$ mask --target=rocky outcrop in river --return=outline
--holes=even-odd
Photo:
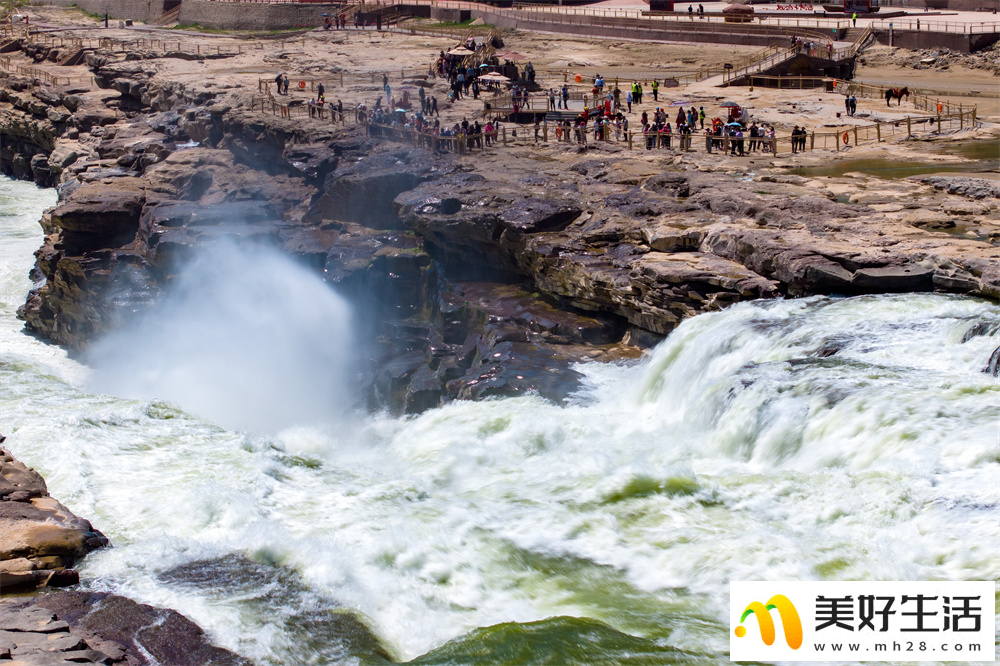
[[[108,545],[108,540],[86,520],[78,517],[49,495],[44,479],[36,472],[15,459],[7,450],[0,448],[0,589],[4,594],[44,587],[64,587],[76,584],[79,580],[79,574],[72,568],[77,560],[88,552]]]
[[[248,666],[250,662],[226,650],[210,645],[201,629],[176,611],[154,608],[113,594],[75,591],[63,591],[27,599],[13,598],[0,601],[0,663],[9,663],[13,666],[54,666],[74,664],[120,664],[124,666],[143,666],[161,664],[176,666]]]

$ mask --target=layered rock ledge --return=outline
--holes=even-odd
[[[15,459],[7,450],[0,448],[0,590],[4,594],[27,591],[43,587],[64,587],[76,584],[80,577],[73,567],[77,560],[91,551],[108,545],[108,540],[86,520],[78,517],[49,495],[44,479],[36,472]]]
[[[248,666],[250,662],[228,651],[211,645],[200,628],[175,611],[154,608],[123,597],[105,593],[62,591],[29,598],[0,599],[0,663],[8,663],[12,666],[56,666],[72,664],[120,664],[124,666],[152,666],[158,664],[177,666]]]

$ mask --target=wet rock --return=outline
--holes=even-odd
[[[449,390],[459,398],[477,400],[494,396],[513,397],[536,393],[552,401],[561,402],[578,389],[583,376],[570,367],[579,360],[579,355],[570,353],[558,354],[554,348],[540,349],[537,345],[519,342],[501,342],[476,358],[470,372],[466,377],[449,383]],[[559,348],[565,353],[571,350]]]
[[[927,291],[933,289],[933,269],[915,266],[889,266],[878,268],[864,268],[855,272],[851,280],[852,287],[863,293],[882,293]]]
[[[990,374],[995,377],[1000,376],[1000,347],[997,347],[991,355],[986,367],[984,368],[983,372]]]
[[[109,544],[107,539],[87,521],[76,516],[64,506],[48,495],[44,480],[33,470],[19,462],[6,450],[0,448],[0,586],[4,591],[27,590],[45,586],[57,587],[75,584],[78,580],[77,572],[65,569],[86,553]]]
[[[1000,322],[979,322],[966,330],[961,339],[962,344],[976,337],[993,335],[1000,330]]]
[[[127,666],[143,666],[155,664],[198,664],[241,665],[249,663],[238,656],[209,644],[200,630],[182,616],[173,611],[152,608],[115,595],[75,592],[56,592],[27,599],[7,599],[0,601],[0,659],[5,653],[17,664],[98,664],[121,663]]]
[[[184,590],[193,588],[217,593],[223,586],[227,593],[238,595],[252,612],[265,614],[278,605],[289,605],[289,597],[307,599],[302,611],[288,615],[280,626],[284,634],[292,638],[286,658],[287,663],[337,663],[357,661],[379,663],[395,661],[377,636],[360,618],[333,602],[318,604],[315,596],[295,573],[286,567],[259,563],[237,553],[218,558],[191,562],[174,567],[157,575],[161,581]]]
[[[47,496],[48,492],[44,479],[36,471],[13,458],[11,454],[4,449],[0,449],[0,500],[27,501],[34,498]]]

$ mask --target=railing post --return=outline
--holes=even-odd
[[[911,120],[909,116],[906,117],[907,127],[907,135],[908,137],[912,135],[911,124]]]

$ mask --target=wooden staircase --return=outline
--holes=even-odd
[[[57,62],[61,66],[74,66],[84,64],[86,52],[94,50],[89,48],[80,48],[68,54]]]
[[[176,26],[178,22],[181,6],[177,4],[177,6],[164,12],[149,24],[168,27]]]

